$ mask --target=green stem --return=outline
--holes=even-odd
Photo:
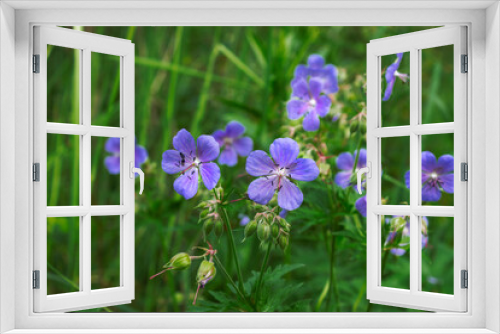
[[[267,265],[269,257],[272,247],[272,241],[269,241],[267,251],[263,260],[259,277],[257,283],[256,288],[256,292],[255,296],[256,300],[256,305],[258,305],[258,302],[260,298],[260,292],[262,284],[264,274],[267,268]]]
[[[215,255],[214,258],[216,263],[220,268],[225,277],[233,287],[241,298],[248,304],[250,305],[247,300],[245,296],[228,273],[222,263],[219,258]]]
[[[336,250],[336,237],[333,233],[336,229],[336,225],[334,222],[332,230],[333,229],[331,238],[330,259],[330,279],[331,285],[330,283],[331,290],[336,307],[335,308],[338,313],[340,311],[339,306],[339,296],[338,287],[337,283],[335,266]]]

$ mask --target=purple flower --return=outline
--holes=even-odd
[[[250,218],[246,215],[240,213],[238,216],[238,217],[240,220],[240,226],[244,226],[248,224],[250,222]]]
[[[439,201],[441,197],[441,192],[443,191],[447,193],[454,193],[454,158],[450,155],[443,155],[437,160],[433,153],[426,151],[421,153],[422,161],[422,201]],[[410,171],[405,172],[405,182],[407,187],[410,188]]]
[[[313,54],[308,57],[308,66],[304,65],[297,65],[295,72],[295,76],[291,83],[292,87],[294,86],[296,82],[303,80],[307,81],[307,78],[314,79],[318,80],[321,84],[321,93],[328,94],[335,93],[339,90],[338,83],[338,74],[337,69],[333,64],[329,64],[325,66],[325,60],[321,55]]]
[[[223,150],[218,159],[219,164],[224,164],[230,166],[236,165],[238,160],[238,155],[245,157],[249,155],[253,148],[253,140],[249,137],[242,137],[245,131],[245,127],[240,123],[236,121],[232,121],[227,124],[225,131],[221,130],[218,130],[214,132],[213,136]]]
[[[355,205],[356,210],[364,217],[366,217],[367,211],[367,205],[366,196],[363,196],[356,200]]]
[[[110,174],[120,174],[120,152],[121,138],[109,138],[105,144],[105,150],[113,155],[106,157],[104,163]],[[148,157],[148,153],[146,149],[136,143],[135,146],[135,167],[138,168],[146,161]],[[139,175],[136,172],[135,176]]]
[[[405,248],[409,245],[410,239],[410,226],[409,217],[404,217],[407,222],[402,231],[391,231],[388,235],[385,244],[387,246],[393,243],[398,233],[402,233],[401,238],[399,244],[395,247],[390,249],[391,253],[396,256],[403,256],[406,252]],[[421,233],[422,235],[421,239],[422,243],[422,248],[426,247],[428,243],[427,229],[428,225],[428,221],[427,217],[423,216],[422,219],[422,229]],[[390,224],[391,219],[386,219],[386,223]],[[399,217],[401,216],[393,216],[393,218]]]
[[[403,53],[398,53],[397,56],[396,61],[390,65],[387,69],[385,74],[387,85],[386,89],[384,94],[383,101],[387,101],[390,97],[396,80],[396,77],[398,77],[404,82],[406,82],[408,78],[407,74],[400,73],[397,71],[400,65],[403,55]]]
[[[352,172],[354,164],[357,151],[354,151],[354,155],[348,152],[341,153],[336,159],[337,169],[343,170],[336,174],[335,179],[335,183],[344,189],[351,185],[351,186],[356,187],[355,183],[351,182]],[[361,168],[366,167],[367,154],[365,149],[361,149],[356,168],[355,173]],[[365,180],[362,185],[364,190]]]
[[[283,209],[279,212],[279,216],[284,219],[287,217],[288,211],[284,209]]]
[[[309,83],[304,79],[296,80],[292,86],[292,99],[287,102],[288,117],[293,120],[298,119],[304,116],[303,125],[304,130],[309,131],[314,131],[318,130],[320,123],[319,117],[323,117],[326,116],[330,109],[331,101],[329,97],[325,95],[320,95],[322,90],[322,82],[318,79],[314,78],[309,80]]]
[[[218,165],[211,162],[217,158],[220,152],[219,145],[212,136],[202,135],[198,138],[196,144],[192,135],[186,129],[181,129],[173,139],[173,145],[176,150],[168,150],[163,153],[162,168],[167,174],[174,174],[181,173],[174,183],[174,190],[188,200],[197,193],[199,180],[198,173],[200,173],[202,180],[206,187],[210,190],[214,188],[220,179],[220,170]]]
[[[259,150],[251,152],[246,161],[246,171],[253,176],[261,176],[249,185],[248,192],[249,198],[259,204],[266,205],[272,198],[277,190],[278,196],[278,205],[285,210],[290,211],[297,209],[303,203],[303,195],[301,191],[290,179],[301,181],[313,181],[319,176],[319,170],[315,163],[312,159],[298,158],[299,150],[299,145],[293,140],[289,138],[278,138],[270,146],[271,159],[266,152]]]

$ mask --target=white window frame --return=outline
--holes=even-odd
[[[0,253],[1,331],[16,329],[12,333],[37,333],[44,329],[54,332],[76,333],[76,329],[87,329],[87,333],[122,332],[126,328],[128,333],[144,333],[146,328],[166,333],[180,332],[180,328],[193,329],[182,332],[235,332],[234,328],[254,328],[256,332],[284,332],[283,328],[290,328],[285,332],[331,332],[370,333],[416,333],[410,328],[418,328],[420,333],[492,333],[500,331],[500,283],[500,231],[498,221],[500,217],[500,176],[497,171],[500,160],[500,138],[498,134],[500,98],[500,12],[496,1],[477,2],[471,1],[456,2],[438,1],[429,2],[401,1],[397,2],[371,1],[368,6],[365,1],[307,2],[258,2],[220,3],[216,1],[198,2],[115,2],[101,1],[55,2],[45,1],[27,2],[8,1],[0,4],[0,68],[2,72],[0,79],[1,108],[0,119],[0,180],[3,184],[0,190],[1,244]],[[31,285],[33,213],[31,172],[32,140],[32,105],[29,98],[32,94],[30,70],[32,48],[32,27],[37,24],[80,25],[160,26],[165,25],[312,25],[320,26],[377,25],[434,26],[450,24],[468,25],[469,30],[469,98],[468,141],[470,157],[470,177],[468,218],[469,222],[468,265],[469,270],[468,313],[326,314],[142,314],[138,313],[108,314],[34,314]],[[10,199],[15,188],[15,201]],[[15,146],[11,144],[15,135]]]

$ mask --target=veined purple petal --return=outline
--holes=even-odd
[[[319,129],[320,123],[319,117],[315,110],[311,110],[305,117],[303,121],[303,128],[304,130],[309,132],[316,131]]]
[[[274,194],[277,187],[278,181],[278,176],[271,176],[269,177],[262,177],[255,180],[249,185],[248,192],[248,197],[256,203],[264,205],[268,203],[272,198]]]
[[[403,53],[398,53],[395,62],[393,63],[389,66],[388,67],[385,74],[387,82],[392,81],[395,77],[394,75],[397,70],[399,67],[402,59]]]
[[[250,153],[253,149],[253,140],[249,137],[242,137],[237,139],[233,142],[233,146],[236,151],[239,155],[244,157],[249,155]]]
[[[439,181],[441,185],[443,190],[448,193],[454,193],[454,174],[444,174],[446,175],[442,175],[438,176],[438,181]]]
[[[316,99],[319,97],[322,90],[322,84],[321,80],[313,78],[309,80],[309,89],[312,98]]]
[[[163,153],[162,160],[162,169],[168,174],[175,174],[181,172],[191,164],[191,161],[183,161],[180,152],[175,150],[168,150]],[[187,160],[187,157],[183,158]]]
[[[435,186],[429,183],[431,182],[426,182],[422,187],[422,201],[438,201],[441,197],[441,193],[440,189],[436,186]]]
[[[196,154],[196,146],[195,141],[193,137],[187,130],[183,129],[181,129],[176,135],[173,139],[173,145],[175,149],[181,152],[187,156],[194,157]]]
[[[454,171],[454,157],[450,155],[446,154],[447,155],[442,155],[438,160],[437,162],[436,171],[438,174],[442,174],[449,173]]]
[[[137,145],[135,147],[135,167],[137,168],[141,167],[139,166],[146,161],[148,157],[148,153],[146,149],[144,147]]]
[[[202,162],[209,162],[215,160],[218,156],[220,152],[220,146],[212,136],[204,135],[200,135],[197,140],[197,148],[198,146],[197,155],[198,159]]]
[[[352,154],[348,152],[343,152],[337,157],[336,162],[337,168],[344,170],[351,171],[354,165],[354,158]]]
[[[203,182],[208,190],[212,190],[217,184],[220,178],[220,169],[218,165],[214,163],[203,163],[199,165],[200,172],[202,179]]]
[[[316,54],[313,54],[309,56],[308,60],[308,64],[311,69],[319,69],[323,68],[325,62],[324,58],[320,55]]]
[[[120,153],[121,138],[110,138],[106,141],[105,146],[105,150],[110,153]]]
[[[344,189],[351,185],[351,178],[352,174],[351,171],[343,171],[345,172],[340,172],[336,174],[335,178],[335,182],[336,184]]]
[[[393,89],[396,79],[394,76],[390,81],[387,81],[387,85],[386,89],[384,93],[383,101],[388,101],[392,93]]]
[[[290,165],[290,169],[289,171],[290,177],[296,180],[303,181],[312,181],[317,178],[319,174],[319,170],[315,162],[311,159],[300,158]]]
[[[294,75],[295,78],[298,79],[306,79],[309,74],[309,69],[304,65],[298,65],[295,70]]]
[[[245,130],[245,127],[240,123],[236,121],[232,121],[228,123],[226,127],[226,136],[230,138],[236,138],[244,134]]]
[[[221,153],[218,160],[221,165],[226,165],[231,167],[236,165],[238,160],[237,154],[233,146],[227,146],[229,147],[225,147],[225,148]]]
[[[366,196],[364,196],[355,201],[355,206],[356,210],[364,217],[366,217],[367,211],[367,205]]]
[[[297,209],[302,204],[303,200],[303,194],[299,188],[294,184],[286,178],[281,178],[281,182],[280,187],[278,193],[278,205],[282,208],[286,210],[291,211]]]
[[[326,94],[336,93],[339,89],[338,84],[338,74],[337,70],[335,66],[331,64],[328,64],[322,71],[322,77],[324,78],[323,87],[323,92]]]
[[[329,97],[325,95],[321,95],[323,96],[319,96],[316,100],[317,105],[316,106],[316,112],[322,117],[326,116],[330,110],[331,105],[331,101]]]
[[[422,163],[422,171],[427,172],[433,172],[437,166],[437,163],[436,158],[433,153],[432,153],[428,151],[424,151],[421,155]]]
[[[276,168],[273,162],[267,153],[261,150],[257,150],[250,153],[246,161],[246,169],[247,173],[253,176],[262,176],[271,174]]]
[[[287,102],[286,106],[288,114],[288,118],[292,120],[298,119],[298,118],[302,117],[304,113],[308,110],[308,102],[306,102],[302,100],[296,99],[294,99]]]
[[[276,163],[278,164],[280,168],[287,167],[297,159],[299,152],[299,146],[296,141],[290,138],[277,138],[270,146],[270,151],[271,155]]]
[[[219,146],[223,146],[224,144],[224,137],[226,137],[225,131],[221,130],[216,130],[212,135],[219,145]]]
[[[110,174],[119,174],[120,172],[120,157],[118,156],[109,156],[107,157],[106,157],[104,162],[105,164],[105,166],[108,170]]]
[[[309,99],[309,90],[308,85],[306,81],[302,79],[300,79],[295,82],[292,86],[292,97],[296,97],[300,99],[308,101]]]
[[[366,167],[367,155],[366,149],[360,149],[360,151],[357,163],[357,167],[358,169],[361,168]],[[356,157],[357,153],[357,151],[354,152],[354,157]]]
[[[188,200],[195,196],[197,192],[198,188],[198,169],[193,167],[184,173],[179,176],[174,182],[174,187],[175,191]]]

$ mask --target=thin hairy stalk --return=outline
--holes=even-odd
[[[260,292],[264,275],[267,268],[267,265],[269,257],[272,247],[272,241],[268,241],[268,246],[264,259],[262,263],[261,269],[258,280],[256,286],[256,295],[255,293],[256,305],[257,305],[260,298]]]
[[[214,257],[214,259],[216,264],[218,265],[222,272],[225,277],[233,287],[241,298],[248,304],[248,302],[245,296],[228,273],[220,260],[217,256],[216,254]]]

